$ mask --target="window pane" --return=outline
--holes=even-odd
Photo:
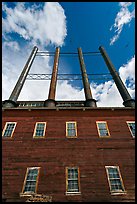
[[[76,136],[76,131],[72,129],[69,129],[68,132],[68,136]]]
[[[38,169],[29,169],[29,170],[28,174],[32,174],[33,175],[38,173]]]
[[[114,179],[112,180],[110,180],[111,186],[112,189],[115,190],[123,190],[123,189],[120,179],[115,179],[117,180]]]
[[[100,129],[100,136],[107,136],[108,134],[108,133],[107,129]]]
[[[38,130],[37,128],[36,132],[36,136],[43,136],[44,130]]]
[[[78,179],[78,169],[68,169],[68,179]]]
[[[69,129],[74,129],[75,127],[75,123],[67,123],[68,130]]]
[[[38,129],[43,129],[45,125],[44,123],[38,123],[37,126]]]
[[[74,180],[69,180],[68,183],[68,191],[73,192],[78,192],[79,191],[78,186],[78,181],[77,180],[73,181]]]
[[[100,129],[106,129],[106,123],[98,123],[99,130]]]
[[[110,166],[108,170],[109,174],[118,174],[118,169],[116,168],[112,168]]]

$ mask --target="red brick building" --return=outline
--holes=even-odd
[[[48,100],[44,101],[16,101],[22,86],[19,81],[23,81],[24,73],[22,73],[9,99],[3,102],[2,115],[2,126],[3,130],[2,135],[2,198],[4,202],[21,202],[25,201],[56,202],[135,202],[135,196],[135,115],[134,100],[131,99],[125,87],[120,86],[121,81],[116,82],[120,91],[123,98],[125,107],[96,107],[96,100],[92,96],[87,79],[86,73],[82,71],[83,81],[86,101],[55,101],[55,89],[57,73],[57,66],[58,57],[56,52],[49,94]],[[81,70],[83,67],[83,63],[80,58],[81,66]],[[31,58],[35,53],[35,48],[32,53]]]
[[[7,202],[10,201],[22,201],[28,199],[30,194],[23,194],[23,189],[27,168],[39,167],[39,174],[36,183],[36,189],[35,193],[51,196],[53,202],[66,202],[70,201],[95,202],[134,201],[135,185],[134,187],[135,175],[135,169],[134,136],[130,129],[130,122],[134,122],[134,108],[99,108],[71,107],[66,109],[59,107],[54,108],[56,109],[28,107],[30,108],[20,107],[13,109],[5,109],[3,112],[3,129],[7,121],[8,122],[15,122],[16,124],[12,137],[3,137],[2,144],[3,154],[2,152],[3,162],[2,166],[3,172],[3,179],[2,183],[3,199],[5,198]],[[73,167],[78,168],[78,192],[67,192],[68,189],[67,184],[67,167]],[[122,189],[112,191],[109,182],[109,177],[107,171],[107,166],[119,168],[118,171],[120,174],[120,180],[123,186]],[[39,122],[47,123],[44,136],[40,138],[34,137],[35,124]],[[71,121],[76,123],[77,134],[73,137],[66,136],[66,123]],[[109,134],[99,136],[97,122],[106,122]]]

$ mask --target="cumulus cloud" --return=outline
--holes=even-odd
[[[25,65],[29,55],[30,55],[31,50],[25,49],[19,51],[21,52],[14,52],[10,49],[7,49],[7,47],[3,47],[2,58],[2,99],[4,100],[8,99],[15,85],[22,70]],[[38,81],[31,81],[27,80],[26,83],[25,83],[20,95],[19,100],[32,99],[32,100],[37,98],[38,96],[41,99],[43,93],[43,99],[45,94],[47,93],[48,81],[44,82],[43,80],[40,84]],[[49,56],[45,56],[47,57],[36,57],[31,68],[29,73],[43,73],[50,74],[52,68],[50,64]],[[27,50],[27,52],[24,52],[24,50]],[[45,87],[45,90],[42,88]]]
[[[10,50],[5,57],[3,54],[3,66],[4,68],[2,78],[2,99],[4,100],[8,99],[12,91],[24,65],[28,57],[27,54],[14,52],[16,53],[12,53],[12,55]],[[90,83],[93,98],[97,100],[97,107],[123,107],[123,100],[114,82],[112,81],[113,80],[98,84],[96,83]],[[18,100],[47,100],[48,96],[50,81],[29,81],[27,80],[24,85]],[[67,81],[58,81],[56,91],[56,100],[85,100],[84,88],[77,88],[72,86],[71,82],[66,80]],[[136,97],[135,96],[135,55],[130,60],[120,67],[119,73],[129,92],[132,98]],[[30,73],[45,73],[50,74],[52,70],[52,64],[49,64],[49,60],[48,57],[44,57],[40,58],[36,57],[33,64]],[[126,81],[128,80],[128,86]]]
[[[129,6],[133,3],[129,2],[120,2],[119,4],[121,8],[120,7],[120,11],[116,14],[118,15],[116,16],[114,25],[112,25],[110,29],[111,31],[114,27],[114,32],[116,33],[110,40],[110,45],[113,45],[116,40],[118,40],[119,37],[121,32],[122,32],[123,26],[131,22],[132,19],[135,18],[135,9],[132,11],[129,10]]]
[[[63,9],[59,3],[55,2],[48,2],[44,4],[43,8],[39,9],[36,10],[35,6],[34,5],[26,9],[25,5],[26,4],[22,2],[18,2],[14,8],[8,8],[6,4],[2,4],[3,11],[6,13],[6,17],[2,19],[2,26],[3,36],[6,36],[5,35],[13,32],[18,34],[18,35],[26,40],[32,41],[34,45],[35,44],[39,44],[43,46],[49,45],[50,43],[55,45],[58,46],[62,46],[64,42],[64,40],[67,34],[66,23],[66,17]]]
[[[127,79],[135,81],[135,56],[133,56],[128,62],[119,68],[119,72],[121,79],[122,77],[123,82],[126,82],[126,80],[129,80]]]
[[[59,100],[85,100],[84,91],[84,89],[79,89],[75,87],[72,86],[69,82],[70,81],[64,80],[66,81],[58,82],[57,84],[56,99]]]
[[[3,46],[11,49],[15,51],[19,51],[20,49],[18,42],[14,41],[5,41],[3,44]]]
[[[25,3],[18,2],[20,3],[16,3],[14,8],[8,8],[4,2],[3,9],[7,16],[3,20],[3,32],[5,40],[3,44],[2,69],[2,100],[8,99],[14,87],[23,68],[34,45],[34,43],[38,43],[39,50],[43,50],[47,51],[45,44],[63,45],[66,34],[66,19],[63,8],[57,3],[51,2],[42,4],[45,6],[36,9],[34,5],[26,9]],[[93,83],[90,84],[93,96],[93,98],[97,100],[97,106],[100,107],[122,106],[123,101],[113,81],[107,81],[104,83],[99,84]],[[27,80],[24,85],[18,100],[46,100],[48,96],[49,88],[50,81],[29,81]],[[71,82],[66,80],[67,81],[58,81],[57,85],[56,96],[56,100],[85,100],[84,89],[77,88],[72,86]],[[135,96],[135,56],[119,68],[119,72],[122,79],[126,84],[128,80],[128,85],[127,87],[129,92],[134,99]],[[42,57],[37,56],[34,61],[30,73],[42,73],[51,74],[53,65],[53,61],[50,56]],[[10,33],[16,33],[22,36],[22,38],[27,40],[22,50],[19,45],[19,41],[12,40]],[[125,6],[127,9],[127,5],[120,5],[123,7]]]
[[[93,83],[91,83],[91,87],[94,98],[98,101],[97,103],[98,107],[110,107],[114,106],[123,107],[123,100],[114,82],[115,81],[107,81],[107,82],[99,84]],[[135,98],[135,56],[133,56],[126,64],[122,65],[119,69],[119,74],[128,91],[132,98]],[[125,82],[129,81],[128,82],[128,83]]]
[[[135,56],[133,56],[128,62],[119,68],[119,72],[120,76],[127,88],[131,96],[131,97],[135,98]]]
[[[123,107],[122,103],[123,103],[122,99],[118,91],[114,82],[112,81],[107,81],[105,82],[100,84],[92,83],[91,82],[91,87],[93,98],[97,100],[97,106],[100,107]]]
[[[67,34],[66,17],[63,9],[59,3],[55,2],[50,2],[42,3],[38,4],[32,3],[27,6],[27,2],[18,2],[14,3],[14,7],[9,7],[7,3],[3,1],[2,5],[2,9],[4,13],[2,20],[2,32],[3,36],[2,57],[2,99],[4,100],[8,99],[12,91],[23,68],[34,45],[37,45],[40,50],[48,51],[46,45],[62,46],[64,43],[64,41]],[[27,80],[24,85],[19,97],[18,100],[45,100],[47,97],[49,85],[49,81],[29,81]],[[52,61],[51,57],[48,56],[44,57],[36,57],[29,73],[42,73],[51,74],[52,68]]]

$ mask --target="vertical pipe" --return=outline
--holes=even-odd
[[[24,67],[24,69],[23,69],[21,74],[14,88],[14,89],[11,94],[9,98],[9,100],[11,100],[15,102],[16,102],[19,95],[23,86],[28,73],[32,64],[38,49],[37,47],[34,47],[28,60]]]
[[[55,53],[53,68],[51,80],[50,85],[48,98],[46,101],[45,99],[44,106],[49,107],[55,107],[56,104],[55,99],[56,89],[57,79],[58,67],[59,57],[60,49],[61,48],[57,47]]]
[[[28,73],[30,69],[36,55],[38,49],[35,45],[24,67],[16,84],[8,100],[5,101],[5,106],[9,107],[13,107],[16,106],[16,102],[18,98],[23,86],[26,79]]]
[[[110,59],[104,48],[101,46],[100,45],[99,49],[103,57],[106,64],[107,65],[110,72],[119,91],[124,102],[123,103],[124,106],[129,107],[135,107],[135,100],[131,98],[131,97],[128,91],[125,86],[120,77],[116,71],[115,68]]]
[[[87,102],[86,103],[87,106],[96,107],[96,102],[92,97],[92,95],[89,82],[88,79],[87,72],[86,74],[86,69],[83,56],[82,51],[82,49],[80,48],[78,48],[78,53],[79,59],[81,70],[83,82],[85,97]],[[90,104],[89,102],[90,100]]]
[[[56,89],[57,79],[58,67],[59,55],[60,49],[58,46],[56,49],[54,60],[53,70],[51,80],[49,92],[48,99],[56,100],[55,99],[55,95]]]

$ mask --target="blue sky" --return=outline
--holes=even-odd
[[[2,7],[3,10],[2,15],[3,19],[2,24],[2,47],[3,51],[2,60],[2,92],[3,100],[8,99],[24,65],[33,47],[37,45],[40,51],[45,51],[54,52],[57,46],[61,47],[61,52],[77,52],[77,48],[81,47],[83,52],[92,52],[99,51],[99,47],[100,45],[104,46],[114,65],[127,87],[131,97],[135,98],[135,16],[134,12],[135,2],[125,2],[60,2],[3,2]],[[94,81],[90,81],[91,90],[94,98],[98,101],[97,106],[122,106],[123,101],[113,81],[114,80],[96,80],[94,77]],[[68,81],[58,81],[56,96],[56,100],[85,100],[82,81]],[[48,95],[49,81],[28,81],[27,79],[18,100],[46,100]],[[59,69],[59,73],[80,74],[80,67],[77,55],[64,56],[60,54]],[[84,59],[87,71],[88,74],[109,73],[109,72],[101,56],[84,55]],[[33,65],[29,73],[41,73],[50,74],[52,71],[53,57],[39,57],[37,56]]]

